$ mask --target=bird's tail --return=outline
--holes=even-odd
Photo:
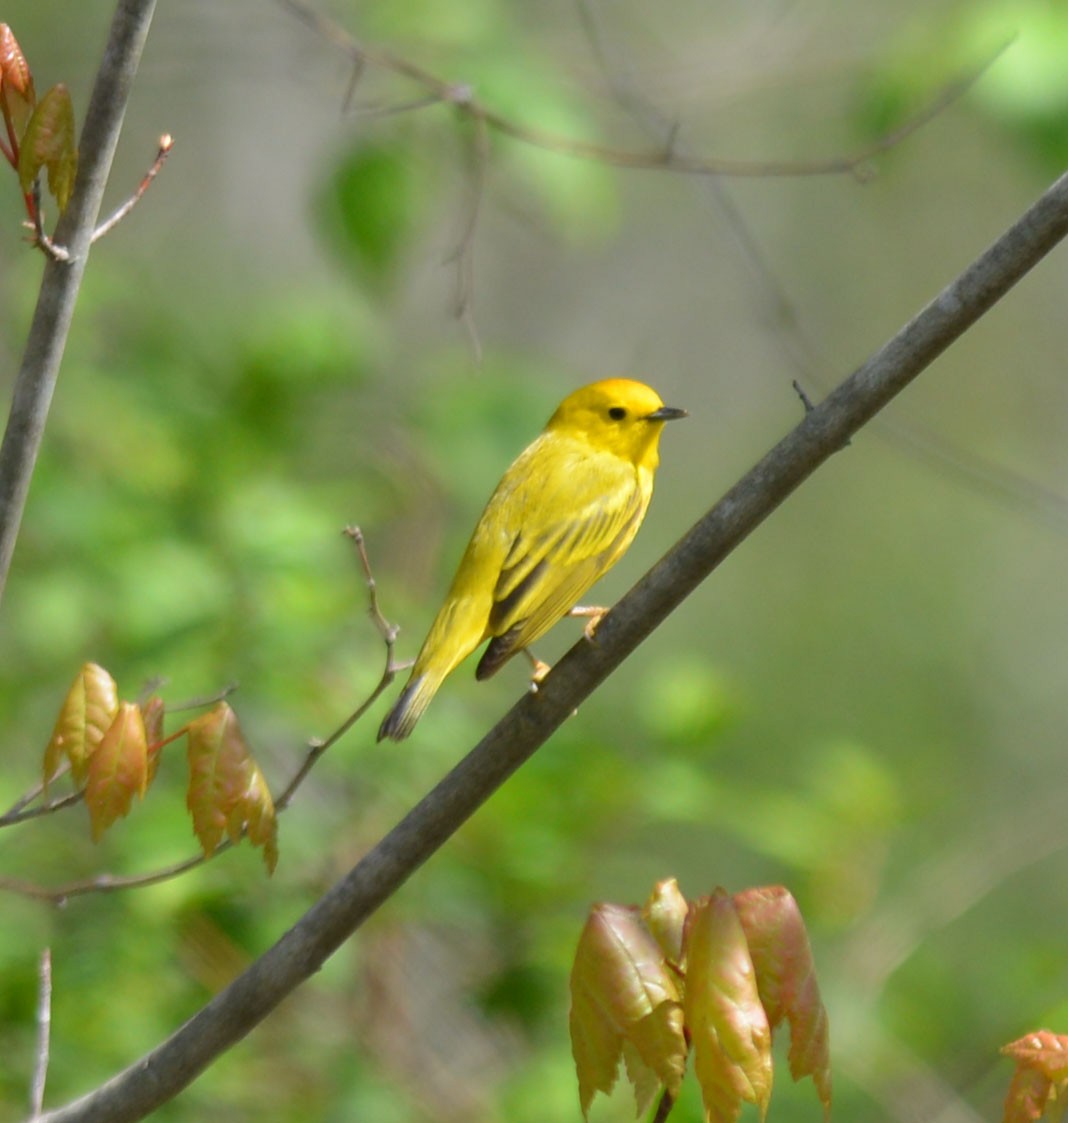
[[[390,739],[400,741],[407,738],[433,698],[444,678],[426,671],[410,680],[380,725],[376,740]]]

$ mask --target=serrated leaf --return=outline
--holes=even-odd
[[[667,960],[677,965],[681,965],[684,928],[689,906],[679,889],[676,879],[670,878],[657,883],[642,909],[642,916],[646,926],[654,937]]]
[[[134,795],[143,797],[147,782],[147,746],[144,723],[140,708],[130,702],[122,702],[110,727],[89,759],[85,799],[89,810],[93,841],[97,841],[109,826],[129,813]]]
[[[244,739],[235,712],[225,703],[220,704],[187,726],[190,777],[186,803],[193,817],[194,831],[206,856],[210,856],[227,835],[235,844],[245,832],[253,844],[262,847],[268,872],[273,872],[277,861],[277,823],[269,789]]]
[[[1054,1123],[1063,1117],[1068,1099],[1068,1036],[1055,1034],[1041,1029],[1002,1047],[1001,1052],[1016,1061],[1016,1067],[1005,1102],[1003,1123],[1033,1123],[1044,1116]]]
[[[733,898],[755,968],[759,995],[772,1031],[786,1018],[790,1026],[789,1066],[795,1082],[811,1074],[826,1116],[830,1110],[832,1096],[828,1016],[820,995],[810,943],[801,913],[793,896],[782,885],[750,889],[737,894]]]
[[[676,1095],[685,1065],[686,1048],[677,986],[651,933],[643,926],[639,909],[603,903],[593,908],[581,935],[571,975],[570,1037],[579,1083],[580,1103],[585,1116],[597,1091],[608,1094],[614,1085],[626,1041],[634,1051],[627,1066],[639,1101],[648,1096],[649,1082],[642,1067],[652,1073],[658,1083]]]
[[[29,66],[13,33],[8,25],[0,23],[0,106],[10,137],[17,145],[21,139],[36,103],[33,79]]]
[[[640,1117],[646,1114],[658,1092],[662,1089],[663,1085],[657,1075],[642,1059],[635,1045],[625,1038],[622,1043],[622,1054],[626,1075],[632,1087],[636,1108],[636,1116]]]
[[[56,773],[63,759],[68,760],[75,783],[80,785],[85,782],[89,760],[110,727],[118,711],[117,687],[109,673],[97,664],[89,662],[82,666],[63,701],[50,741],[44,753],[43,778],[46,787]]]
[[[57,84],[43,95],[33,111],[22,138],[19,156],[19,177],[23,192],[29,192],[41,169],[46,167],[49,188],[61,212],[66,209],[73,189],[77,166],[77,154],[73,106],[68,89],[64,84]]]
[[[755,971],[742,926],[730,897],[720,888],[714,894],[692,904],[685,951],[687,967],[683,1001],[685,1020],[693,1048],[695,1073],[702,1091],[706,1118],[713,1123],[734,1123],[744,1102],[755,1104],[764,1118],[772,1089],[771,1033],[766,1014],[760,1001]]]

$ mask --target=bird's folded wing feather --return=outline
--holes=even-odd
[[[613,457],[591,472],[587,463],[556,479],[539,481],[537,509],[554,515],[539,526],[528,519],[513,541],[500,571],[490,618],[490,633],[496,637],[508,634],[507,651],[501,651],[502,659],[531,643],[551,627],[614,562],[630,542],[643,515],[647,501],[633,466]],[[558,487],[561,492],[558,503],[552,493]]]

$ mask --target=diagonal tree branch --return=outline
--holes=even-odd
[[[15,388],[11,410],[0,450],[0,593],[2,597],[28,492],[96,222],[130,92],[155,5],[155,0],[118,0],[104,57],[93,89],[80,142],[79,166],[73,194],[51,240],[66,252],[63,258],[48,256],[38,299]]]
[[[580,641],[556,666],[535,695],[526,695],[406,817],[259,959],[162,1044],[83,1099],[39,1117],[49,1123],[132,1123],[172,1098],[227,1049],[242,1038],[308,977],[536,751],[586,697],[785,499],[962,334],[1068,233],[1068,174],[1060,179],[1000,238],[876,354],[814,409],[710,510],[601,622],[595,643]]]

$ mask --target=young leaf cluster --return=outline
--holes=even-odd
[[[789,1068],[795,1081],[811,1075],[826,1115],[831,1103],[828,1019],[820,994],[805,926],[793,895],[780,886],[750,889],[731,896],[719,887],[710,895],[687,902],[674,879],[658,882],[644,908],[603,903],[593,907],[579,942],[572,971],[570,1029],[582,1111],[587,1116],[596,1092],[610,1093],[615,1083],[621,1058],[635,1094],[639,1116],[647,1110],[658,1090],[664,1093],[657,1119],[662,1119],[677,1097],[690,1055],[709,1123],[734,1123],[744,1102],[756,1105],[764,1118],[772,1091],[772,1036],[785,1021],[790,1027]]]
[[[186,802],[192,817],[194,832],[206,857],[211,855],[227,837],[234,844],[244,836],[261,849],[268,872],[273,872],[278,859],[276,814],[268,786],[244,739],[235,713],[224,700],[168,736],[163,735],[164,704],[157,694],[138,704],[120,700],[112,675],[95,663],[87,663],[80,669],[63,701],[43,761],[43,790],[45,794],[65,763],[88,808],[94,842],[118,819],[130,813],[135,796],[142,800],[155,775],[162,747],[184,736],[187,741],[189,779]]]
[[[73,106],[67,86],[61,83],[50,88],[38,100],[30,67],[8,24],[0,23],[0,113],[3,119],[5,136],[0,137],[0,151],[17,172],[30,219],[36,226],[40,219],[35,194],[35,184],[41,171],[46,171],[49,190],[55,199],[60,212],[65,211],[73,190],[78,161]]]

